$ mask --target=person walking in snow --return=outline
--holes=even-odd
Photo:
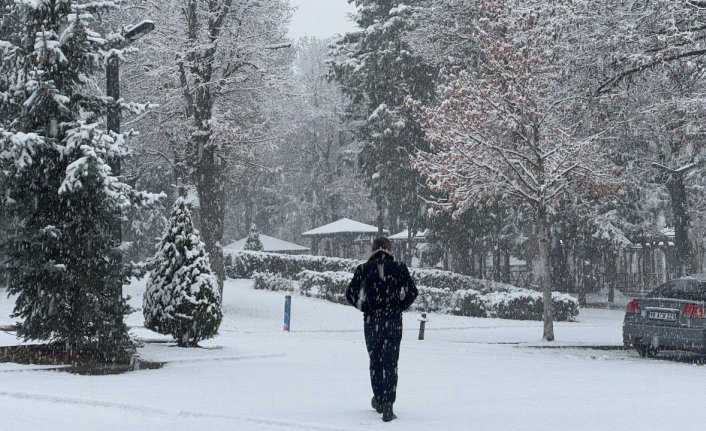
[[[395,261],[390,240],[384,237],[379,237],[372,242],[372,252],[367,262],[357,267],[352,280],[347,287],[346,296],[348,302],[364,313],[364,334],[370,361],[370,376],[373,393],[371,404],[376,411],[383,414],[382,420],[388,422],[396,418],[392,408],[396,398],[396,389],[398,378],[397,370],[402,334],[402,312],[411,306],[419,293],[405,263]]]

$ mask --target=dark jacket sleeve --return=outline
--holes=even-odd
[[[346,290],[346,298],[350,305],[358,308],[359,299],[361,286],[362,270],[360,265],[355,270],[353,278],[349,284]]]
[[[402,283],[402,287],[404,294],[401,305],[403,311],[409,308],[418,296],[418,290],[414,281],[412,278],[406,265],[402,263],[401,267],[403,284]]]

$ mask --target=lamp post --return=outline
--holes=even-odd
[[[109,132],[120,133],[121,121],[121,114],[118,102],[120,98],[119,65],[119,57],[113,55],[108,60],[106,66],[106,93],[112,100],[107,110],[107,129]],[[155,23],[147,20],[125,28],[123,35],[124,40],[117,48],[124,48],[155,29]],[[111,227],[111,236],[119,246],[122,241],[122,218],[119,212]],[[122,322],[122,315],[118,310],[121,305],[122,295],[122,285],[121,278],[118,274],[110,283],[116,283],[112,287],[117,298],[116,303],[116,316],[120,316]],[[114,176],[118,177],[121,173],[121,162],[119,157],[114,157],[108,161]],[[114,251],[113,262],[117,271],[122,261],[122,255],[119,247]]]
[[[121,120],[120,109],[117,103],[120,98],[119,77],[119,58],[116,56],[111,56],[108,61],[106,67],[106,78],[107,96],[113,99],[113,102],[109,108],[107,114],[107,130],[113,132],[120,133]],[[146,20],[135,25],[127,27],[123,35],[124,41],[118,48],[124,48],[154,30],[155,26],[154,22]],[[119,159],[110,164],[116,176],[120,174],[120,168]]]

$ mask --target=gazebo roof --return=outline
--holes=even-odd
[[[301,236],[322,236],[340,234],[378,234],[378,227],[370,225],[346,218],[342,218],[342,219],[314,229],[304,232]],[[386,234],[390,231],[385,230]]]
[[[406,229],[396,234],[389,237],[390,240],[408,240],[408,230]],[[413,240],[423,240],[426,238],[427,230],[423,230],[425,231],[418,232],[412,239]]]
[[[306,251],[310,248],[262,234],[258,234],[265,252],[279,252]],[[247,239],[247,237],[224,246],[224,249],[229,250],[243,250]]]

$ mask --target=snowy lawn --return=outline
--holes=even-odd
[[[226,283],[223,325],[218,338],[202,343],[203,349],[183,349],[161,342],[167,339],[142,328],[141,312],[130,315],[129,322],[138,338],[150,341],[138,351],[143,359],[169,362],[164,368],[110,376],[89,377],[12,364],[0,364],[0,431],[49,429],[53,431],[100,430],[364,430],[368,429],[429,430],[577,430],[670,429],[683,422],[685,412],[701,411],[706,380],[705,367],[675,362],[639,358],[635,352],[587,350],[570,346],[621,344],[622,311],[583,310],[577,323],[557,323],[555,346],[569,346],[564,349],[541,349],[541,322],[471,318],[431,314],[425,341],[417,341],[418,313],[405,314],[398,395],[395,410],[400,419],[385,425],[369,405],[371,396],[362,328],[362,316],[353,308],[299,296],[293,298],[291,334],[282,332],[284,293],[252,290],[250,280],[230,280]],[[11,303],[0,289],[0,326],[10,324]],[[126,287],[136,307],[140,305],[143,280]],[[0,331],[0,345],[18,344],[12,335]]]

